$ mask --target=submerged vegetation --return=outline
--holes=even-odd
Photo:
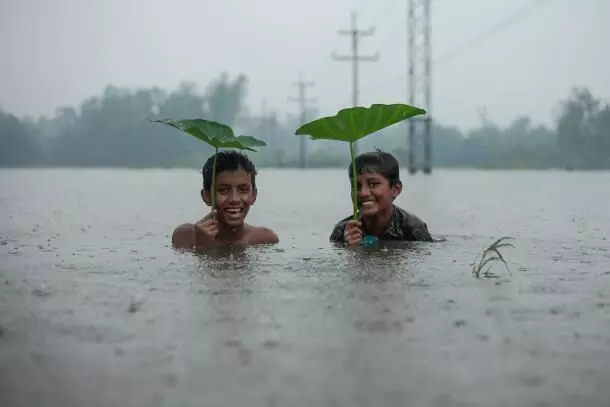
[[[490,272],[494,262],[502,262],[510,276],[511,273],[506,261],[498,249],[505,247],[515,247],[511,243],[507,243],[506,240],[512,239],[509,237],[502,237],[495,241],[483,251],[478,262],[473,265],[472,272],[473,276],[478,279],[482,277],[489,278],[497,278],[499,276]]]

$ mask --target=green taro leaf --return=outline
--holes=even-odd
[[[321,118],[303,125],[295,131],[295,135],[310,135],[312,140],[321,139],[349,142],[352,167],[351,181],[352,185],[353,219],[358,220],[358,214],[356,176],[354,142],[371,134],[412,117],[427,113],[423,109],[404,104],[374,104],[370,107],[353,107],[341,110],[334,116]]]
[[[217,122],[201,119],[186,119],[180,120],[164,119],[152,120],[153,122],[165,124],[185,132],[210,145],[216,148],[231,148],[243,150],[256,151],[253,147],[261,147],[266,146],[266,143],[251,136],[235,136],[230,126]]]
[[[305,124],[296,130],[296,135],[310,135],[313,140],[320,139],[335,140],[347,142],[354,142],[368,135],[395,124],[415,116],[425,114],[425,110],[405,104],[374,104],[370,107],[353,107],[341,110],[334,116],[324,117]]]

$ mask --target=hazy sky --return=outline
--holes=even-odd
[[[300,72],[316,84],[310,90],[323,114],[333,114],[338,108],[351,105],[351,63],[332,61],[331,52],[350,53],[349,37],[337,35],[337,29],[349,27],[351,10],[357,11],[361,28],[376,25],[376,35],[361,39],[361,52],[369,54],[380,50],[380,61],[361,65],[361,104],[407,102],[406,0],[97,0],[0,0],[0,107],[17,115],[52,114],[59,105],[78,105],[83,99],[100,93],[107,84],[134,87],[158,86],[173,90],[181,80],[195,81],[202,87],[225,70],[232,75],[245,72],[250,78],[249,104],[253,112],[259,113],[265,100],[268,107],[283,112],[295,111],[298,107],[287,98],[297,92],[294,83]],[[506,124],[519,114],[530,114],[535,121],[548,123],[558,99],[566,97],[573,85],[587,86],[599,97],[610,99],[610,23],[610,0],[432,0],[432,47],[435,60],[454,51],[530,4],[541,3],[505,29],[491,32],[454,55],[433,65],[433,114],[440,122],[468,128],[479,124],[479,108],[486,105],[488,118]]]

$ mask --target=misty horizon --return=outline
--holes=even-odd
[[[243,73],[249,78],[247,105],[252,114],[275,110],[281,115],[296,114],[299,105],[288,101],[298,92],[294,83],[301,76],[315,83],[308,91],[321,115],[333,114],[337,109],[351,105],[351,68],[349,63],[333,61],[331,53],[349,54],[350,38],[338,34],[336,30],[349,28],[351,10],[357,11],[359,28],[376,27],[374,35],[362,38],[360,52],[369,55],[379,51],[380,60],[360,65],[360,104],[407,102],[406,1],[378,0],[376,8],[372,2],[341,0],[326,5],[317,0],[306,4],[274,0],[253,3],[234,0],[219,3],[182,0],[172,3],[159,1],[109,1],[102,3],[61,0],[52,4],[36,0],[11,0],[0,5],[0,51],[7,56],[0,77],[0,108],[18,116],[54,116],[56,109],[65,106],[77,106],[86,99],[101,94],[107,85],[133,89],[157,86],[169,91],[184,81],[196,82],[200,91],[223,71],[233,76]],[[604,24],[604,15],[610,15],[610,3],[598,0],[578,4],[572,0],[495,2],[472,0],[456,3],[444,0],[433,0],[432,5],[432,43],[433,65],[431,114],[437,122],[466,129],[478,126],[483,109],[490,120],[505,127],[518,116],[527,115],[536,123],[551,125],[557,101],[565,99],[574,86],[584,86],[603,100],[610,98],[610,85],[606,72],[610,71],[610,56],[600,52],[610,31]]]

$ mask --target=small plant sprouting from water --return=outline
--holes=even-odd
[[[515,247],[511,243],[507,243],[506,240],[512,239],[509,237],[502,237],[494,242],[484,250],[478,263],[473,266],[472,272],[474,277],[478,279],[482,277],[489,278],[498,278],[499,276],[490,272],[492,265],[491,263],[495,261],[499,261],[503,263],[509,275],[512,275],[506,261],[498,249],[505,247]]]

